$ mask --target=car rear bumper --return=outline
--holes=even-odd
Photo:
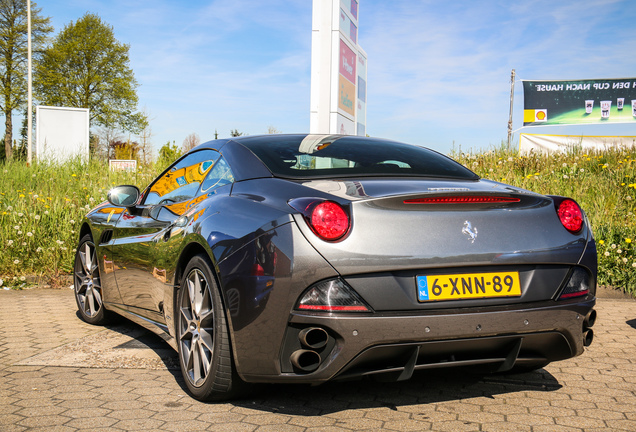
[[[484,367],[491,371],[506,371],[514,366],[539,364],[578,356],[591,341],[595,298],[590,296],[582,299],[558,302],[553,301],[496,308],[477,308],[450,310],[395,313],[384,312],[365,315],[342,315],[292,312],[281,351],[280,364],[281,373],[277,376],[245,375],[243,379],[253,382],[292,382],[317,384],[328,380],[378,374],[397,380],[408,379],[414,370],[455,366]],[[328,334],[327,340],[311,346],[302,341],[299,332],[311,328],[323,329]],[[298,357],[306,352],[311,364],[304,370],[298,366]]]

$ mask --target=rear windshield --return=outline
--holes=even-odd
[[[464,179],[478,179],[477,175],[460,164],[443,155],[425,148],[393,141],[353,136],[327,135],[282,135],[284,136],[256,137],[237,140],[255,154],[275,176],[289,178],[320,178],[374,176],[419,176]]]

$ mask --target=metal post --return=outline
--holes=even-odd
[[[511,76],[511,84],[510,103],[509,116],[508,129],[507,144],[507,148],[509,151],[511,147],[511,143],[513,124],[513,109],[514,95],[515,73],[515,69],[512,69]]]
[[[31,146],[32,142],[32,68],[31,23],[31,8],[30,6],[31,0],[27,0],[27,33],[28,67],[28,86],[27,121],[27,165],[30,166],[32,161],[32,150]]]

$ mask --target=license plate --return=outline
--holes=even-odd
[[[518,272],[492,272],[488,273],[476,273],[416,276],[418,300],[420,302],[484,298],[509,297],[517,297],[521,295],[521,290]]]

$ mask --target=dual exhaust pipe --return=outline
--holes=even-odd
[[[319,327],[309,327],[300,331],[298,338],[303,348],[295,351],[291,354],[290,359],[291,364],[298,370],[307,373],[313,372],[318,369],[322,361],[321,357],[317,350],[324,348],[327,344],[329,339],[328,333],[323,329]]]
[[[584,346],[587,347],[591,345],[594,336],[591,327],[595,324],[597,316],[597,312],[595,310],[591,310],[586,316],[583,323],[583,328]]]

